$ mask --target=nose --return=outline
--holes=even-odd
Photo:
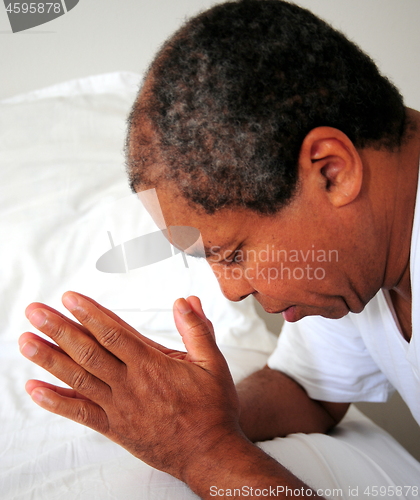
[[[223,265],[216,264],[212,264],[211,267],[217,279],[223,295],[229,300],[235,302],[242,300],[256,291],[247,278],[243,269],[238,267],[231,269]]]

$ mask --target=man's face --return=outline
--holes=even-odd
[[[206,259],[212,268],[224,295],[232,301],[239,301],[252,293],[266,311],[273,313],[282,312],[287,321],[296,321],[307,315],[319,315],[330,318],[339,318],[351,311],[359,313],[378,289],[374,278],[379,273],[373,259],[368,259],[369,249],[360,244],[362,236],[355,225],[352,231],[329,210],[328,206],[301,193],[290,204],[275,215],[262,216],[248,209],[223,209],[211,216],[191,207],[182,196],[174,196],[174,189],[157,189],[159,200],[167,225],[182,225],[195,227],[200,231],[206,251]],[[194,253],[194,248],[189,248],[186,253]]]

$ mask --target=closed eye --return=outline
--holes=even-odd
[[[244,261],[244,257],[242,249],[242,244],[240,244],[233,252],[223,259],[220,263],[227,267],[239,264],[243,262]]]

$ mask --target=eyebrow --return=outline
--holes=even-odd
[[[214,246],[210,247],[204,246],[199,245],[190,247],[190,252],[184,252],[186,255],[197,258],[204,258],[209,259],[207,258],[219,256],[224,253],[226,253],[227,249],[230,247],[230,243],[220,246]],[[243,242],[241,242],[233,249],[231,253],[235,252],[243,246]],[[202,249],[204,249],[204,255],[202,250]],[[222,259],[216,262],[220,262]]]

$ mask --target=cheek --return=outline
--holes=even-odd
[[[317,262],[300,261],[296,262],[258,262],[253,265],[252,269],[247,269],[248,274],[253,277],[252,282],[253,286],[261,293],[268,295],[283,293],[287,290],[322,290],[332,273],[330,267],[325,263]]]

